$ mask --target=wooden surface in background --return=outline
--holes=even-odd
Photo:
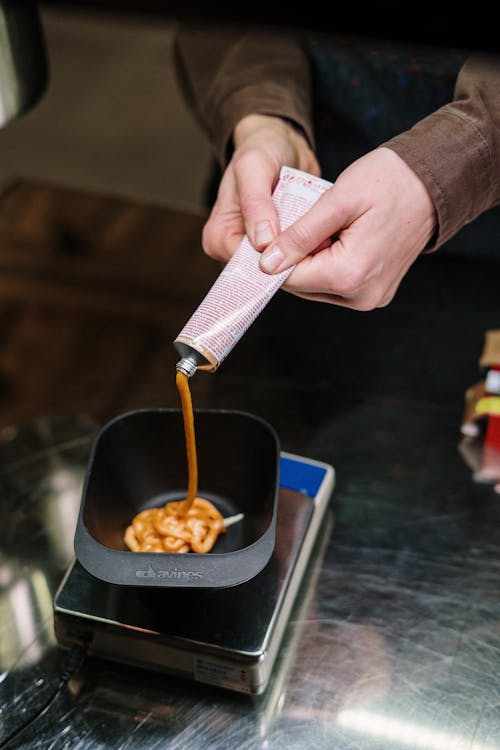
[[[97,195],[57,186],[18,181],[5,190],[0,200],[0,430],[48,413],[67,415],[84,414],[100,421],[120,409],[163,404],[162,384],[171,378],[176,356],[171,342],[218,274],[219,267],[201,252],[201,234],[204,218],[157,206],[142,205],[110,196]]]

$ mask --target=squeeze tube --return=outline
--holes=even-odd
[[[254,249],[246,235],[236,251],[202,301],[175,340],[174,345],[181,357],[176,367],[190,376],[198,369],[214,372],[240,339],[293,270],[293,267],[274,275],[266,273],[259,268],[260,253]],[[323,192],[332,186],[330,182],[294,168],[283,167],[272,195],[282,231],[307,212]]]

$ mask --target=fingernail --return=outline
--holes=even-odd
[[[269,273],[273,273],[280,265],[284,259],[284,255],[280,248],[275,246],[271,249],[270,247],[269,251],[264,252],[261,258],[260,262],[261,268],[265,271]]]
[[[254,232],[254,238],[256,247],[264,246],[270,243],[274,237],[270,221],[263,221],[256,224]]]

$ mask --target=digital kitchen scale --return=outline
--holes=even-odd
[[[54,613],[56,639],[64,647],[85,643],[89,654],[123,663],[178,675],[238,692],[257,695],[266,689],[291,610],[302,582],[306,587],[305,573],[317,539],[328,524],[327,511],[335,480],[335,472],[331,465],[288,453],[280,453],[280,486],[275,548],[267,566],[247,583],[224,589],[158,588],[119,586],[103,582],[93,577],[75,560],[69,568],[55,596]]]

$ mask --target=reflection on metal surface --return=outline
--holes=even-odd
[[[73,553],[72,544],[84,472],[84,462],[79,460],[80,452],[87,454],[89,439],[80,434],[75,438],[74,429],[63,422],[40,418],[36,424],[6,432],[0,445],[0,522],[8,532],[3,536],[0,557],[0,669],[20,680],[33,669],[42,664],[48,653],[55,645],[53,626],[53,603],[54,587]]]
[[[16,636],[16,643],[14,649],[9,648],[11,653],[20,652],[25,652],[30,645],[35,642],[37,634],[35,619],[33,615],[33,603],[29,582],[25,579],[16,582],[7,595],[10,606],[12,619],[14,626],[11,633]],[[38,661],[41,654],[40,648],[36,648],[30,652],[33,655],[34,661]]]
[[[482,484],[492,485],[495,492],[500,494],[500,464],[499,460],[500,454],[497,450],[489,452],[490,461],[486,460],[488,453],[484,445],[484,436],[479,433],[476,435],[467,435],[459,442],[458,449],[464,461],[471,470],[473,481]]]
[[[81,498],[82,487],[84,479],[84,469],[78,466],[74,467],[61,463],[50,472],[47,479],[48,497],[45,507],[46,513],[45,519],[53,550],[63,565],[74,555],[73,542]]]
[[[9,669],[16,662],[24,667],[38,662],[42,656],[47,645],[47,634],[40,630],[40,623],[45,623],[50,620],[52,613],[52,595],[46,577],[40,570],[35,569],[27,573],[21,571],[22,575],[12,575],[9,584],[3,590],[0,599],[0,621],[6,624],[2,629],[2,636],[0,640],[0,669]]]
[[[300,668],[304,644],[308,640],[305,632],[316,607],[318,594],[318,582],[326,549],[331,536],[334,525],[334,518],[332,512],[327,512],[312,555],[308,565],[308,569],[292,610],[284,641],[281,647],[268,688],[264,695],[258,699],[259,710],[257,714],[259,733],[263,743],[262,748],[269,747],[267,737],[277,722],[281,718],[286,705],[287,697],[287,681],[293,668]]]
[[[484,744],[459,735],[452,734],[419,724],[396,718],[391,716],[360,709],[342,710],[337,717],[337,724],[342,727],[388,741],[418,749],[427,750],[500,750],[499,745]]]

